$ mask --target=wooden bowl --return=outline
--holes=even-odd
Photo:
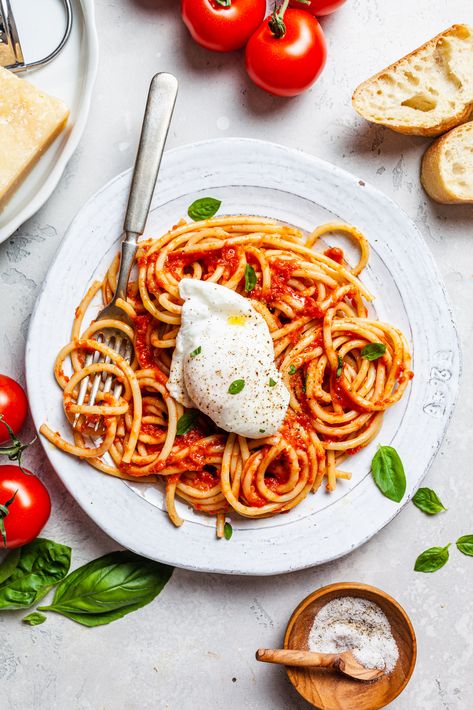
[[[353,583],[338,583],[321,588],[304,599],[293,613],[287,626],[283,648],[308,650],[308,637],[315,616],[319,609],[334,598],[347,596],[361,597],[374,602],[382,609],[388,619],[399,650],[399,658],[395,668],[391,673],[372,683],[365,683],[352,679],[335,671],[288,667],[286,668],[290,681],[301,696],[319,710],[378,710],[394,700],[405,688],[414,670],[417,650],[415,633],[411,621],[402,607],[391,597],[379,589],[368,585]]]

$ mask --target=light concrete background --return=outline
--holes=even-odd
[[[111,626],[89,630],[53,614],[40,628],[21,626],[21,613],[0,614],[0,707],[17,710],[138,710],[152,708],[175,710],[279,710],[308,708],[288,684],[283,669],[255,664],[255,648],[280,644],[288,617],[297,603],[315,588],[334,581],[360,581],[377,585],[396,597],[410,613],[418,635],[419,654],[416,672],[404,694],[390,706],[396,710],[470,710],[473,706],[473,616],[471,612],[473,561],[452,549],[449,565],[431,576],[413,573],[413,563],[419,551],[473,532],[471,469],[471,411],[473,327],[473,207],[440,207],[427,200],[418,182],[419,161],[428,141],[370,126],[355,115],[350,106],[351,92],[359,82],[454,22],[473,22],[472,0],[349,0],[339,13],[323,21],[329,52],[327,68],[313,90],[294,100],[281,100],[262,93],[247,81],[241,55],[212,55],[193,44],[180,21],[177,0],[98,0],[96,7],[101,51],[99,74],[87,130],[56,191],[45,207],[0,248],[0,371],[24,379],[24,349],[29,317],[39,288],[67,226],[78,209],[103,183],[132,164],[149,77],[158,70],[170,70],[179,77],[181,88],[168,147],[217,136],[243,136],[263,138],[308,151],[350,171],[387,193],[412,217],[421,230],[440,267],[454,306],[463,346],[465,368],[460,399],[446,439],[427,478],[450,510],[431,520],[410,504],[382,533],[348,557],[323,567],[276,578],[229,578],[177,570],[163,593],[153,604]],[[74,567],[117,547],[87,518],[58,481],[37,444],[26,455],[27,464],[44,479],[53,497],[53,512],[44,534],[72,546]]]

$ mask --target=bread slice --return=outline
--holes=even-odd
[[[434,142],[424,154],[421,171],[421,181],[425,190],[431,198],[440,203],[451,204],[473,203],[473,121],[455,128]]]
[[[399,60],[360,85],[353,94],[352,103],[355,110],[368,121],[384,125],[400,133],[427,136],[437,136],[473,118],[473,27],[457,23],[405,57]]]
[[[0,210],[35,163],[64,127],[68,119],[69,111],[63,102],[46,94],[27,81],[0,67]]]

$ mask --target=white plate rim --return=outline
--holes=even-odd
[[[32,200],[0,229],[0,244],[8,239],[16,230],[36,213],[46,202],[53,193],[59,182],[69,161],[77,148],[86,126],[98,68],[99,51],[97,30],[95,20],[95,11],[94,0],[79,0],[82,10],[87,36],[88,50],[88,71],[85,78],[82,96],[81,107],[65,145],[55,166],[50,172],[46,180],[38,190]]]
[[[63,477],[63,482],[85,512],[108,534],[123,546],[162,562],[197,571],[215,572],[228,574],[269,575],[291,572],[331,561],[347,554],[366,542],[390,522],[410,500],[414,492],[426,474],[443,440],[457,400],[462,365],[459,339],[449,299],[441,277],[432,255],[416,226],[402,209],[395,202],[375,188],[342,169],[306,153],[276,144],[254,139],[228,138],[203,141],[182,146],[166,152],[161,175],[166,172],[167,163],[178,160],[180,155],[200,150],[218,150],[219,146],[231,146],[237,151],[243,147],[258,149],[264,147],[268,150],[285,155],[288,160],[303,161],[321,170],[329,170],[339,181],[355,183],[363,187],[364,192],[396,212],[410,228],[413,234],[438,288],[451,330],[450,337],[455,357],[451,382],[452,388],[446,413],[442,418],[442,430],[421,473],[416,480],[416,484],[399,506],[395,506],[377,528],[356,539],[348,548],[318,559],[307,559],[292,565],[285,560],[265,566],[260,564],[256,565],[247,559],[241,565],[175,559],[175,552],[151,551],[140,544],[131,543],[126,533],[100,519],[100,514],[77,495],[72,486]],[[32,367],[34,356],[33,338],[35,320],[44,293],[49,286],[48,277],[60,259],[67,242],[67,237],[82,214],[100,195],[110,189],[113,185],[129,176],[130,169],[113,178],[90,198],[73,220],[41,288],[31,320],[26,347],[26,362],[28,389],[32,414],[37,429],[42,421],[39,406],[32,382]],[[379,506],[384,508],[387,500],[380,496]],[[46,454],[54,468],[53,456],[45,449]],[[141,503],[148,504],[140,499],[140,511],[144,511]],[[138,497],[132,491],[130,496]]]

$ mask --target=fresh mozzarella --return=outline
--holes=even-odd
[[[274,362],[274,348],[268,327],[263,317],[254,309],[249,300],[230,289],[207,281],[185,278],[180,281],[179,290],[184,303],[167,387],[171,395],[184,406],[197,408],[207,415],[222,429],[251,438],[262,438],[278,431],[282,424],[289,404],[290,394],[280,377]]]

